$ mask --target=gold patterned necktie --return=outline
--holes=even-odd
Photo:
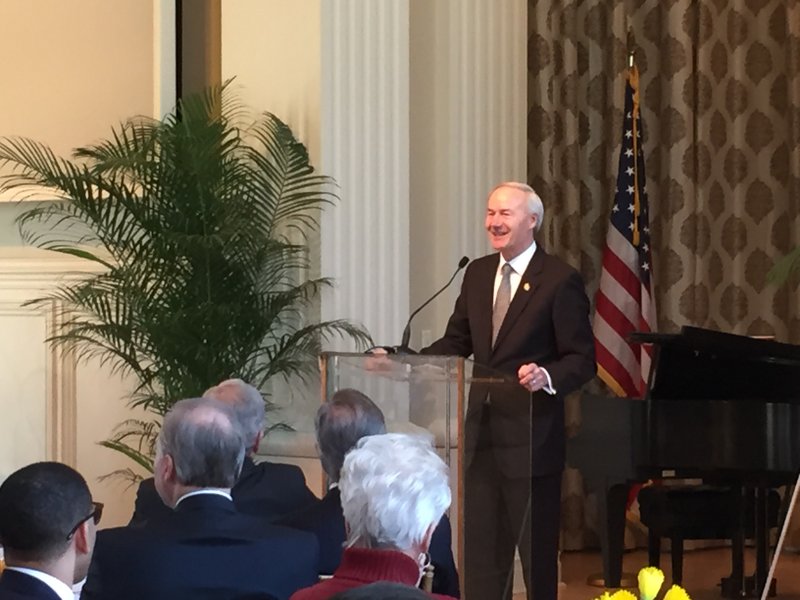
[[[509,263],[505,263],[501,269],[502,278],[497,293],[494,305],[492,319],[492,347],[494,347],[497,336],[507,312],[511,298],[511,283],[510,279],[513,269]]]

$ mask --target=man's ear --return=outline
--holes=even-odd
[[[166,454],[162,456],[160,461],[157,461],[155,467],[160,470],[160,474],[163,481],[170,482],[175,482],[175,468],[173,459],[171,455]]]
[[[93,526],[91,518],[83,522],[76,531],[73,537],[76,551],[76,555],[81,554],[85,555],[91,553],[93,546],[96,533],[89,530]]]

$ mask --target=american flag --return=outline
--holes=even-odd
[[[634,331],[652,331],[656,326],[656,310],[651,288],[652,267],[648,205],[645,178],[645,164],[642,149],[642,124],[639,108],[638,71],[635,65],[629,69],[626,85],[622,143],[615,194],[602,262],[600,285],[597,293],[593,328],[595,340],[598,375],[619,396],[643,396],[651,361],[651,347],[629,342],[628,335]]]

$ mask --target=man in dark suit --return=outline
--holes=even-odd
[[[247,444],[246,455],[240,475],[232,489],[233,500],[238,511],[267,519],[271,521],[301,507],[313,504],[317,499],[307,486],[301,469],[297,466],[264,461],[256,464],[251,457],[258,449],[262,439],[265,425],[265,410],[264,401],[258,390],[239,379],[229,379],[205,391],[204,396],[230,405],[236,416]],[[133,514],[129,525],[138,526],[153,518],[162,517],[171,511],[156,493],[153,477],[141,481],[138,491]]]
[[[341,562],[346,533],[338,483],[345,456],[362,437],[387,433],[384,416],[379,408],[364,394],[354,389],[343,389],[338,391],[318,409],[315,421],[315,430],[322,466],[331,484],[328,493],[314,505],[282,518],[278,523],[314,533],[320,544],[320,574],[332,575]],[[433,592],[459,598],[459,582],[451,547],[451,525],[445,514],[433,534],[429,552],[434,571]]]
[[[526,184],[510,182],[498,186],[489,194],[485,223],[490,243],[497,252],[473,261],[465,272],[461,290],[443,337],[421,352],[474,357],[476,363],[507,374],[519,382],[489,391],[473,384],[466,419],[465,528],[466,541],[465,590],[468,597],[498,600],[511,597],[510,575],[513,570],[514,547],[518,546],[530,598],[556,600],[561,478],[565,458],[564,397],[591,379],[595,373],[594,341],[589,320],[589,304],[582,279],[574,269],[537,246],[533,234],[541,228],[544,212],[540,197]]]
[[[175,509],[163,517],[150,520],[141,527],[124,527],[100,531],[96,548],[81,598],[100,600],[202,598],[288,598],[294,591],[317,581],[318,545],[313,535],[269,524],[266,520],[237,512],[230,493],[244,459],[244,442],[229,406],[208,398],[178,401],[166,416],[158,438],[154,470],[155,487],[162,501]]]
[[[43,600],[73,600],[72,584],[85,578],[95,541],[95,527],[100,517],[102,506],[93,502],[86,482],[81,475],[68,466],[53,462],[40,462],[25,467],[10,475],[0,487],[0,543],[3,547],[7,567],[0,576],[0,600],[38,599]]]

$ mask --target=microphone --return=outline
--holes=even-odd
[[[463,256],[460,260],[456,269],[448,282],[424,303],[411,313],[402,335],[401,344],[393,349],[397,353],[405,353],[407,354],[416,353],[408,347],[410,339],[411,331],[410,324],[414,317],[424,308],[450,286],[456,276],[469,262],[469,257]]]

